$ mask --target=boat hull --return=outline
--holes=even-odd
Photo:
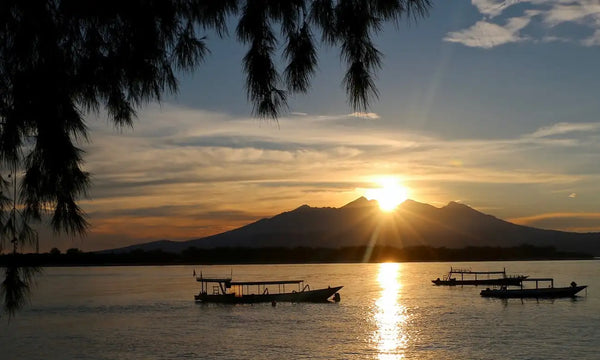
[[[203,303],[217,303],[240,304],[256,303],[275,302],[311,302],[315,303],[324,302],[329,302],[329,299],[340,290],[342,286],[334,287],[296,292],[272,294],[250,294],[239,296],[234,295],[236,294],[220,294],[216,295],[202,294],[195,295],[195,301]]]
[[[553,298],[574,297],[579,292],[588,286],[570,286],[572,287],[552,288],[524,289],[486,289],[481,291],[480,295],[483,297],[506,298]]]
[[[527,277],[508,277],[506,278],[489,279],[465,280],[455,280],[457,279],[449,280],[432,280],[432,283],[437,286],[445,286],[474,285],[476,286],[481,285],[485,285],[510,286],[508,285],[516,286],[521,285],[522,280]]]

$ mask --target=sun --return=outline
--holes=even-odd
[[[378,181],[380,186],[376,188],[366,189],[365,196],[370,200],[377,200],[379,206],[382,211],[387,212],[393,211],[396,207],[408,198],[408,188],[399,183],[398,180],[391,178],[386,178]]]

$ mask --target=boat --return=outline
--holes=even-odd
[[[201,288],[200,293],[194,296],[196,302],[201,303],[216,303],[239,304],[260,303],[269,302],[274,305],[278,302],[290,302],[294,303],[303,302],[321,303],[333,301],[340,302],[340,295],[338,292],[343,286],[330,287],[311,290],[308,284],[304,285],[304,280],[253,281],[233,281],[231,277],[215,278],[206,278],[201,275],[195,279],[201,283]],[[286,285],[297,286],[297,290],[286,291]]]
[[[508,289],[505,285],[498,289],[492,289],[488,288],[481,291],[480,295],[483,297],[506,298],[556,298],[573,297],[583,289],[587,288],[586,284],[582,286],[576,284],[575,282],[572,282],[569,287],[554,287],[554,278],[530,278],[528,279],[524,279],[520,288],[514,289]],[[523,288],[523,282],[535,282],[535,288]],[[547,282],[551,284],[547,287],[539,287],[540,282],[542,283]]]
[[[446,285],[446,286],[469,285],[495,285],[504,286],[512,285],[517,286],[521,284],[521,281],[528,277],[524,275],[507,275],[505,268],[501,271],[473,271],[470,269],[452,268],[451,266],[449,273],[443,277],[443,279],[438,278],[431,281],[434,285],[439,286]],[[490,278],[490,275],[503,275],[500,277]],[[455,275],[460,275],[460,279],[456,278]],[[488,276],[481,279],[481,275]]]

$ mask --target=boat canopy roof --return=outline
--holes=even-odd
[[[504,271],[474,271],[466,270],[468,271],[462,270],[453,270],[452,273],[456,273],[473,274],[503,274],[506,272]]]
[[[453,268],[451,267],[450,273],[475,274],[504,274],[506,273],[505,269],[501,271],[473,271],[470,269]]]
[[[290,284],[296,284],[303,283],[304,280],[288,280],[266,281],[234,281],[230,278],[214,278],[198,277],[195,279],[199,282],[210,283],[208,282],[219,283],[225,283],[229,285],[269,285]]]
[[[209,278],[200,276],[195,279],[199,282],[209,282],[222,283],[226,283],[231,282],[232,279],[230,278]]]
[[[242,282],[238,281],[234,282],[231,282],[231,285],[268,285],[289,284],[298,284],[303,282],[303,280],[282,280],[278,281],[254,281]]]

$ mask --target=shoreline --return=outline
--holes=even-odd
[[[83,252],[77,249],[69,249],[64,255],[59,252],[38,254],[33,253],[12,255],[8,254],[0,255],[0,268],[16,263],[20,266],[56,267],[89,266],[150,266],[195,265],[199,264],[214,265],[246,265],[255,264],[259,265],[278,264],[319,264],[403,262],[470,262],[493,261],[557,261],[580,260],[600,260],[600,258],[590,254],[558,251],[552,247],[538,247],[526,245],[515,247],[470,247],[455,249],[442,247],[436,248],[425,246],[401,248],[389,247],[347,247],[334,249],[330,248],[282,248],[278,247],[266,248],[219,248],[207,249],[189,248],[179,253],[173,253],[160,250],[136,250],[125,253],[111,253]]]

